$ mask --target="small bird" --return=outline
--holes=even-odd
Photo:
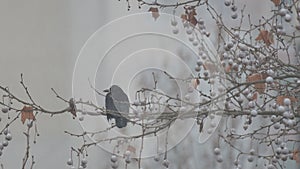
[[[125,93],[120,87],[116,85],[112,85],[109,89],[104,90],[104,92],[107,92],[105,99],[105,105],[107,112],[107,120],[109,121],[114,118],[116,123],[116,125],[118,128],[122,128],[127,126],[128,119],[125,117],[124,116],[128,115],[130,105],[128,97]]]

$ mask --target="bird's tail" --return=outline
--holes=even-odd
[[[116,124],[116,125],[118,128],[122,128],[127,126],[127,124],[128,120],[124,117],[117,117],[115,118]]]

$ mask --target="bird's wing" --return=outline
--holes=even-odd
[[[129,100],[126,94],[122,91],[116,91],[118,92],[113,92],[112,95],[113,100],[115,108],[118,109],[116,110],[122,114],[120,115],[125,115],[125,116],[129,113],[129,109],[130,105]]]
[[[108,110],[107,114],[107,118],[108,122],[111,118],[114,118],[114,115],[109,113],[109,111],[117,111],[116,107],[114,106],[114,102],[112,98],[111,93],[108,93],[105,98],[105,105],[107,112]]]

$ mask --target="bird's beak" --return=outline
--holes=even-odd
[[[107,92],[105,93],[109,92],[109,89],[105,89],[105,90],[102,91],[105,92]]]

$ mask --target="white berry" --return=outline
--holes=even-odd
[[[181,108],[180,106],[180,112],[184,113],[184,111],[185,113],[187,109],[185,108],[187,107],[182,106]]]
[[[283,106],[278,106],[277,110],[282,113],[286,110],[285,109]]]
[[[291,100],[289,98],[285,98],[284,100],[284,104],[287,106],[289,106],[291,104]]]
[[[164,161],[163,159],[162,165],[167,168],[169,167],[169,162],[166,158]]]
[[[220,163],[224,162],[223,161],[223,160],[222,156],[218,156],[217,158],[217,162]]]
[[[81,164],[86,165],[88,161],[84,158],[81,160]]]
[[[250,91],[247,87],[243,92],[244,95],[248,95],[250,92]]]
[[[183,26],[186,27],[188,27],[189,23],[187,22],[183,22]]]
[[[271,76],[269,76],[266,78],[266,82],[269,84],[273,83],[274,80],[273,79]]]
[[[290,14],[286,14],[284,18],[286,22],[290,22],[292,20],[292,16]]]
[[[5,128],[3,132],[6,136],[9,132],[9,129],[7,128]]]
[[[192,32],[192,29],[188,28],[186,31],[186,32],[188,35],[192,34],[193,30]]]
[[[158,154],[154,156],[154,160],[157,162],[160,160],[160,156]]]
[[[118,167],[118,163],[112,163],[112,167],[113,169],[117,169]]]
[[[296,122],[293,120],[289,119],[285,122],[287,126],[291,127],[295,126]]]
[[[270,69],[268,71],[267,69],[267,74],[271,76],[275,75],[274,74],[274,71]]]
[[[288,12],[287,9],[283,8],[281,8],[278,13],[280,16],[285,16],[287,13]]]
[[[221,151],[220,148],[219,149],[218,147],[214,149],[215,156],[216,155],[220,155]]]
[[[231,10],[235,12],[236,10],[237,12],[237,8],[238,9],[236,5],[232,5],[231,8]]]
[[[131,154],[132,153],[128,150],[124,152],[126,153],[123,155],[127,156],[130,156]]]
[[[283,113],[283,117],[287,119],[291,118],[290,117],[290,112],[286,111],[284,112]]]
[[[175,28],[172,30],[173,34],[178,34],[179,33],[179,29],[177,28]]]
[[[194,41],[193,44],[193,46],[198,46],[198,42],[196,41]]]
[[[177,25],[177,21],[174,19],[175,20],[171,20],[171,24],[172,26],[176,26]]]
[[[190,36],[189,39],[190,42],[192,42],[196,39],[192,36]]]
[[[116,155],[112,155],[111,158],[111,160],[114,164],[118,159]]]
[[[5,148],[6,147],[8,146],[8,141],[6,140],[4,140],[2,144]]]
[[[30,129],[33,125],[33,121],[32,120],[29,120],[27,121],[27,125]]]
[[[198,21],[198,22],[200,25],[204,25],[204,21],[201,17]]]
[[[253,162],[254,161],[254,157],[253,156],[249,156],[248,158],[248,162]]]
[[[69,160],[68,158],[67,165],[71,165],[69,166],[73,165],[73,162],[71,158]]]
[[[225,0],[224,2],[225,6],[230,6],[231,5],[231,1],[229,0]]]
[[[84,116],[80,116],[79,119],[79,121],[83,121],[84,120]]]
[[[126,157],[125,161],[128,165],[131,161],[132,160],[128,157]]]
[[[213,130],[213,128],[208,128],[207,131],[208,134],[212,134]]]
[[[12,136],[9,132],[5,137],[6,140],[8,141],[12,140]]]
[[[196,66],[195,69],[196,72],[200,72],[201,71],[201,67],[200,66]]]
[[[253,110],[252,109],[251,114],[253,117],[257,116],[258,113],[257,110]]]
[[[237,19],[238,15],[235,11],[231,16],[232,19]]]
[[[267,166],[267,169],[275,169],[274,165],[270,164]]]
[[[273,128],[277,130],[280,129],[280,123],[275,123],[273,127],[275,127]]]
[[[248,105],[250,108],[254,108],[255,106],[255,102],[251,101],[248,103]]]
[[[7,108],[9,107],[3,107],[2,110],[3,113],[7,113],[9,109]]]

